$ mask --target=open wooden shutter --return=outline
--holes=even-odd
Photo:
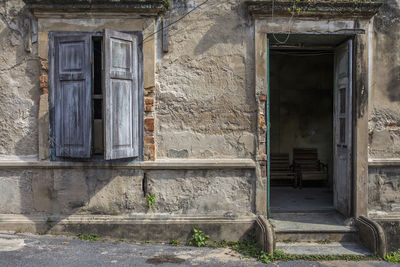
[[[91,154],[91,88],[90,45],[90,34],[75,34],[65,35],[54,36],[54,45],[52,57],[54,75],[53,80],[54,126],[55,136],[54,145],[57,156],[65,157],[88,158]]]
[[[104,86],[105,90],[104,94],[105,116],[105,158],[108,160],[113,159],[135,157],[139,156],[139,109],[138,96],[139,92],[138,88],[138,63],[137,46],[138,44],[137,37],[132,35],[109,30],[105,30],[104,39]]]
[[[334,206],[339,212],[346,216],[351,216],[351,211],[352,169],[352,82],[352,67],[353,43],[351,39],[344,43],[335,49],[334,100],[334,167],[333,171],[334,179]]]

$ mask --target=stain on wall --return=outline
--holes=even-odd
[[[257,112],[254,91],[254,54],[254,43],[250,29],[251,21],[244,6],[238,1],[226,1],[212,0],[179,22],[171,26],[169,30],[169,53],[161,54],[157,70],[157,104],[156,109],[157,117],[156,128],[157,158],[248,158],[254,155]],[[192,1],[172,1],[170,21],[173,21],[192,9],[194,6]]]
[[[382,212],[388,213],[395,212],[400,212],[400,170],[396,168],[369,168],[368,193],[368,199],[369,209],[371,213]]]
[[[398,51],[400,50],[400,1],[396,0],[386,0],[383,4],[379,12],[375,18],[373,26],[373,63],[372,92],[369,121],[369,156],[373,158],[391,158],[400,157],[400,55]]]
[[[253,170],[176,170],[148,171],[144,180],[144,171],[128,169],[124,170],[88,168],[84,169],[62,169],[0,170],[0,214],[43,214],[67,216],[73,214],[92,214],[115,215],[165,213],[163,214],[202,215],[248,215],[254,213],[255,197],[255,176]],[[155,194],[155,200],[154,207],[150,209],[146,206],[146,194]]]
[[[23,0],[0,1],[0,115],[0,156],[18,156],[37,155],[38,148],[37,127],[37,118],[39,95],[39,64],[37,54],[37,46],[33,35],[35,28],[32,14],[25,7]]]

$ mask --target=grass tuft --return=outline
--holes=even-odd
[[[80,233],[76,235],[78,236],[77,237],[82,240],[86,240],[92,242],[97,241],[99,238],[100,237],[96,234],[86,234]]]
[[[398,250],[387,254],[385,257],[385,260],[392,263],[399,264],[400,264],[400,249],[398,249]]]

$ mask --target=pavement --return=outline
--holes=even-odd
[[[15,234],[5,234],[0,234],[0,266],[45,266],[47,267],[56,266],[150,266],[251,266],[314,267],[337,266],[376,267],[399,266],[382,261],[362,261],[358,262],[334,261],[317,262],[303,261],[276,262],[267,265],[259,262],[254,259],[245,258],[240,254],[227,248],[199,248],[187,246],[180,246],[176,247],[165,244],[140,244],[118,241],[104,240],[100,240],[92,242],[81,240],[76,238],[59,236]]]

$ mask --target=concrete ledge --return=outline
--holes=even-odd
[[[375,158],[373,159],[369,159],[368,162],[368,166],[371,167],[400,167],[400,158]]]
[[[314,1],[310,2],[306,1],[301,2],[296,2],[296,7],[300,7],[302,11],[296,16],[319,17],[317,18],[326,17],[336,18],[339,17],[359,17],[370,18],[378,12],[382,2],[376,1],[361,2],[349,1],[325,1]],[[293,7],[293,2],[285,0],[278,1],[266,0],[246,0],[245,3],[247,6],[249,13],[255,15],[271,15],[273,9],[274,15],[279,15],[290,16],[293,14],[288,9]]]
[[[82,167],[92,168],[109,169],[107,168],[126,169],[160,170],[178,170],[185,169],[189,170],[202,169],[254,169],[256,166],[255,162],[251,159],[209,159],[205,160],[201,159],[183,159],[177,160],[163,160],[139,162],[111,162],[102,161],[96,162],[78,162],[66,161],[62,162],[42,161],[7,160],[0,160],[0,169],[36,168],[60,169],[65,168],[71,169],[72,168],[84,168]]]
[[[375,211],[369,211],[368,213],[368,217],[374,220],[389,221],[394,221],[392,220],[399,221],[400,221],[400,212],[393,212]]]
[[[46,234],[50,234],[75,235],[79,233],[92,234],[97,234],[101,237],[116,238],[122,238],[135,241],[145,241],[170,242],[173,238],[183,242],[188,242],[193,234],[192,230],[194,226],[198,227],[210,236],[210,240],[238,240],[248,238],[254,234],[255,226],[256,216],[246,216],[233,218],[204,216],[205,217],[190,217],[167,215],[159,215],[155,214],[151,215],[123,216],[97,215],[72,215],[63,217],[59,216],[32,215],[14,215],[2,214],[0,217],[0,231],[13,231]]]
[[[155,13],[161,12],[167,10],[168,5],[166,0],[119,0],[115,1],[93,0],[70,0],[66,1],[58,0],[24,0],[24,1],[30,9],[39,10],[48,10],[69,11],[69,12],[77,10],[126,10],[138,12],[142,13],[146,13],[150,12]]]

